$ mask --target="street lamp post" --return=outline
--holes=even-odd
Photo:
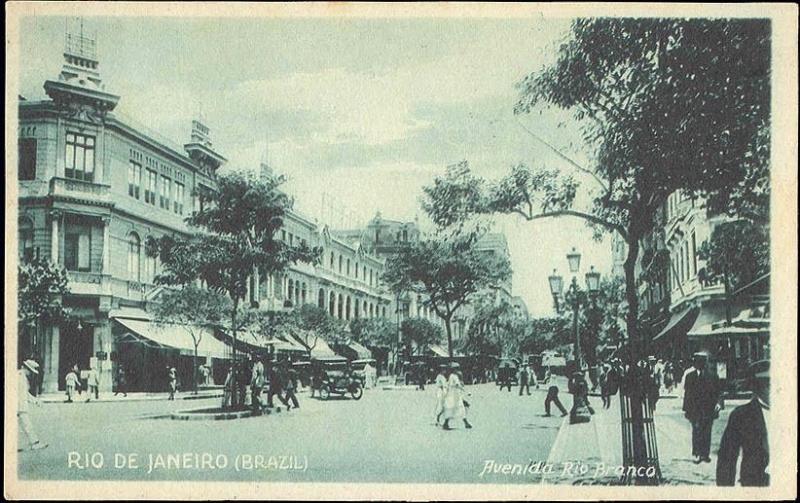
[[[573,276],[569,289],[564,294],[564,302],[572,305],[573,311],[574,357],[576,372],[572,387],[576,396],[577,404],[579,391],[585,387],[585,381],[583,377],[583,363],[580,339],[579,314],[580,302],[585,301],[577,280],[577,274],[580,268],[581,254],[573,247],[571,252],[566,255],[570,272]],[[553,296],[556,309],[559,310],[559,299],[562,295],[563,287],[563,278],[554,270],[552,275],[548,279],[551,292]],[[600,274],[591,266],[585,277],[587,290],[589,295],[595,295],[599,289]],[[588,398],[584,397],[587,401],[586,407],[574,408],[570,422],[589,422],[591,412],[588,406]]]

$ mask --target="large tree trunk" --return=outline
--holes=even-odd
[[[447,337],[448,345],[448,353],[450,357],[453,357],[453,342],[452,338],[451,317],[453,316],[449,316],[444,319]]]
[[[653,485],[660,483],[660,471],[655,454],[648,446],[656,446],[655,427],[654,422],[650,424],[651,428],[645,426],[645,417],[653,418],[644,388],[647,378],[638,366],[638,362],[642,359],[647,345],[638,325],[638,296],[635,273],[635,266],[639,251],[639,235],[630,232],[628,243],[628,253],[624,264],[626,291],[626,297],[628,304],[628,311],[626,319],[628,338],[627,364],[628,368],[620,394],[622,413],[622,421],[630,421],[630,458],[622,461],[627,465],[638,467],[648,467],[655,464],[657,476],[651,478],[637,473],[634,479],[627,481],[640,485]],[[624,406],[627,400],[628,407]]]

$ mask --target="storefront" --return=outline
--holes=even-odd
[[[195,380],[201,375],[200,365],[210,367],[209,384],[220,384],[227,366],[232,358],[232,348],[217,338],[213,329],[201,327],[158,323],[148,319],[138,319],[112,316],[113,324],[112,329],[115,345],[113,360],[115,376],[121,366],[124,370],[129,391],[159,392],[168,390],[168,370],[173,367],[177,370],[179,389],[184,390],[193,389]]]

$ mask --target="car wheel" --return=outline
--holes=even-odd
[[[328,386],[322,386],[319,391],[320,393],[320,398],[323,400],[328,400],[330,396],[330,390]]]
[[[351,391],[351,395],[353,399],[358,400],[362,399],[363,393],[363,388],[359,385],[355,385]]]

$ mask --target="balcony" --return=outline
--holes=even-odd
[[[50,179],[50,195],[56,198],[74,200],[87,204],[102,205],[112,205],[110,197],[110,186],[87,181],[56,177]]]
[[[71,294],[78,295],[85,295],[108,296],[141,302],[146,300],[146,296],[149,291],[156,287],[151,284],[128,280],[97,272],[68,271],[68,285]]]

